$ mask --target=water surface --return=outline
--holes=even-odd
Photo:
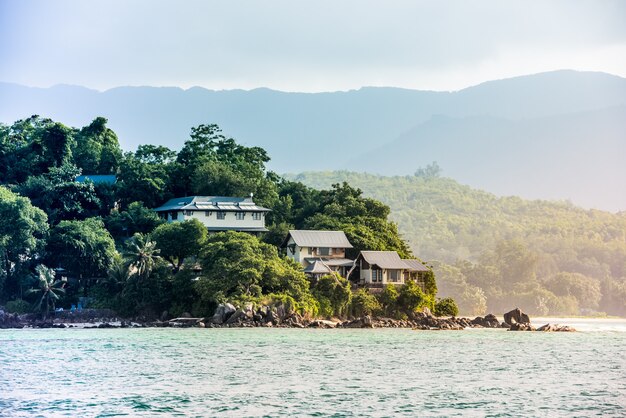
[[[626,416],[626,320],[585,320],[584,331],[575,333],[529,333],[482,329],[458,331],[271,329],[102,329],[0,330],[0,416],[288,416],[553,416]]]

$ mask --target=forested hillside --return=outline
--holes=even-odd
[[[270,156],[261,147],[246,147],[221,134],[218,125],[201,125],[191,128],[191,135],[179,152],[155,145],[140,145],[136,151],[122,153],[116,133],[107,126],[107,119],[99,117],[83,128],[72,128],[46,118],[34,116],[8,125],[0,124],[0,302],[10,312],[39,312],[45,317],[58,306],[67,308],[83,301],[93,307],[109,308],[127,317],[160,318],[188,313],[199,317],[212,316],[218,304],[227,302],[284,309],[310,317],[344,317],[386,313],[403,319],[425,306],[444,316],[455,313],[453,300],[436,300],[437,287],[431,270],[423,276],[423,289],[413,281],[396,292],[393,285],[380,301],[363,289],[353,294],[349,281],[333,273],[313,280],[305,275],[302,265],[280,254],[277,247],[290,229],[325,229],[344,230],[354,247],[352,257],[362,250],[397,251],[403,258],[411,258],[411,251],[399,235],[396,225],[388,219],[389,207],[345,183],[322,192],[284,179],[265,168]],[[242,197],[253,193],[255,202],[271,210],[264,221],[269,231],[259,237],[231,230],[210,234],[198,219],[167,223],[151,209],[174,197],[197,195]],[[103,175],[115,182],[79,181],[79,174]]]
[[[463,313],[499,312],[516,304],[536,314],[588,314],[598,311],[616,315],[626,315],[626,212],[615,214],[597,210],[584,210],[566,202],[533,201],[512,197],[500,197],[462,185],[452,179],[440,177],[438,166],[432,165],[411,176],[389,177],[350,172],[309,172],[288,177],[316,188],[327,188],[332,184],[346,181],[363,190],[365,195],[378,199],[390,206],[391,216],[417,256],[434,264],[441,293],[458,298]]]

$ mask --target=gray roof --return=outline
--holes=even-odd
[[[215,211],[235,211],[258,212],[269,212],[269,209],[256,205],[251,198],[228,197],[216,196],[190,196],[171,199],[161,206],[153,210],[158,212],[169,211],[179,211],[183,210],[200,211],[214,210]]]
[[[359,257],[363,257],[363,258],[367,263],[375,265],[383,269],[409,269],[409,266],[401,259],[396,251],[361,251]]]
[[[312,263],[320,261],[329,266],[351,266],[354,264],[354,260],[349,259],[345,258],[334,258],[314,257],[306,257],[305,261],[312,264]]]
[[[429,271],[430,269],[426,266],[419,260],[413,259],[403,259],[404,263],[408,266],[411,271]]]
[[[318,247],[341,248],[353,248],[343,231],[329,231],[307,230],[290,230],[281,247],[286,247],[290,236],[299,247]]]
[[[77,176],[75,180],[80,183],[82,183],[89,180],[96,184],[101,183],[108,184],[112,184],[116,183],[116,175],[102,175],[88,174]]]
[[[315,261],[312,263],[304,269],[305,274],[306,273],[313,274],[323,274],[332,273],[332,270],[326,265],[323,262],[319,261]]]

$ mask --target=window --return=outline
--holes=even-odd
[[[217,212],[217,219],[220,220],[224,220],[225,218],[225,212]]]
[[[319,250],[319,254],[323,256],[327,256],[331,254],[330,248],[326,247],[320,247]]]
[[[399,280],[400,273],[399,270],[390,270],[388,271],[389,277],[389,281],[394,282],[398,282]]]
[[[382,270],[376,269],[372,269],[372,282],[382,281]]]
[[[245,212],[236,212],[236,219],[239,220],[243,220],[245,217]]]
[[[308,255],[312,255],[313,253],[313,249],[312,247],[308,247],[307,249]]]
[[[262,216],[262,213],[260,212],[254,212],[253,215],[253,220],[261,220]]]
[[[193,216],[193,212],[189,210],[185,211],[184,210],[184,215],[187,216]]]
[[[177,220],[178,216],[178,212],[171,212],[171,219],[173,220]]]
[[[205,217],[210,217],[212,215],[212,211],[205,211]]]

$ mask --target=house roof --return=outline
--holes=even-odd
[[[367,263],[376,265],[384,269],[408,269],[409,267],[400,257],[396,251],[361,251],[359,256],[363,258]]]
[[[290,230],[281,247],[285,247],[291,236],[298,247],[318,247],[341,248],[353,248],[343,231],[330,231],[308,230]]]
[[[404,263],[408,265],[409,269],[412,271],[429,271],[430,269],[426,266],[419,260],[413,259],[403,259]]]
[[[305,273],[314,274],[321,274],[332,273],[332,270],[326,265],[322,262],[318,260],[317,260],[307,266],[304,270]]]
[[[256,205],[250,197],[246,198],[234,197],[212,196],[190,196],[171,199],[161,206],[153,210],[158,212],[169,211],[180,211],[184,210],[199,211],[205,211],[209,210],[220,211],[230,211],[265,212],[269,212],[269,209]]]
[[[102,175],[88,174],[77,176],[75,180],[80,183],[82,183],[88,180],[92,181],[94,183],[115,184],[117,179],[115,175]]]
[[[311,264],[315,262],[321,261],[328,266],[351,266],[354,264],[354,260],[349,259],[345,258],[334,258],[312,257],[308,257],[304,259],[306,262]]]
[[[213,226],[208,226],[206,230],[214,232],[212,231],[218,232],[223,231],[227,231],[250,232],[268,232],[268,229],[264,227],[240,227],[234,226],[236,227],[221,226],[217,227]]]

